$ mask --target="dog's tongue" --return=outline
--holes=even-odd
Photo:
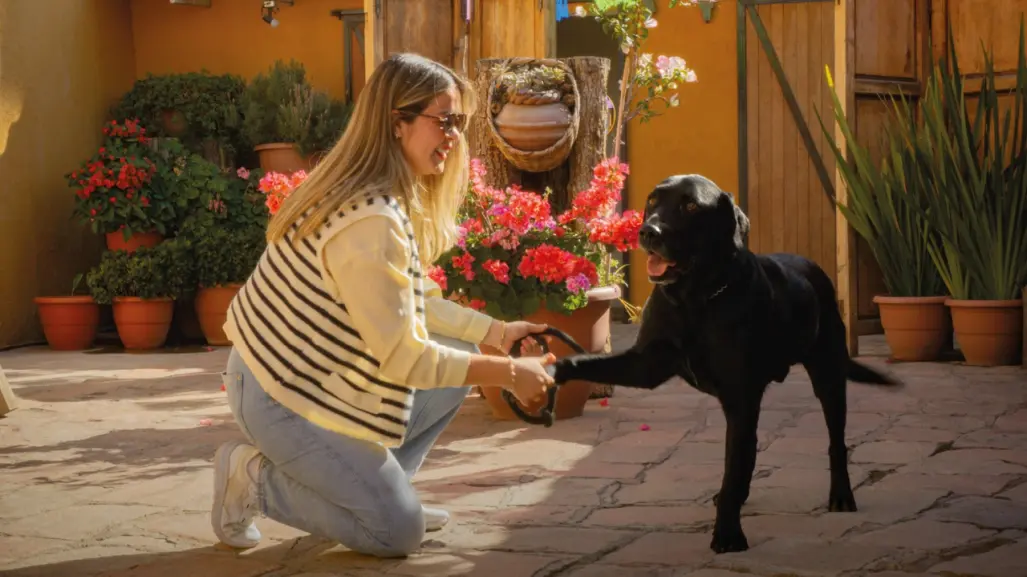
[[[661,277],[666,271],[670,263],[659,255],[655,253],[649,253],[647,260],[647,272],[648,276],[656,278],[657,277]]]

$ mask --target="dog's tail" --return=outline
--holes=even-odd
[[[877,385],[903,387],[903,382],[895,378],[850,358],[848,362],[847,372],[847,376],[849,380],[856,382]]]

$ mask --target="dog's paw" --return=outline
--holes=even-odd
[[[828,510],[831,512],[853,512],[858,511],[853,493],[850,490],[843,493],[837,494],[830,494],[829,499]]]
[[[746,537],[740,526],[740,525],[729,529],[719,528],[715,527],[710,547],[716,554],[745,551],[749,548]]]

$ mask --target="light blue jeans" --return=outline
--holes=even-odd
[[[230,408],[242,431],[265,457],[258,482],[259,506],[262,514],[284,524],[320,537],[336,541],[354,551],[381,557],[405,556],[419,548],[425,533],[421,504],[411,481],[444,428],[451,422],[469,391],[469,387],[416,390],[405,442],[394,450],[332,432],[317,426],[276,402],[259,385],[237,351],[233,348],[224,377]],[[476,345],[432,334],[433,341],[466,351],[477,352]]]

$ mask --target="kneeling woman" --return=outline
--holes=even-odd
[[[507,324],[443,299],[438,289],[422,272],[456,241],[456,214],[468,185],[468,156],[464,131],[475,106],[473,87],[447,67],[416,55],[398,54],[379,65],[363,90],[344,135],[270,221],[267,248],[255,270],[231,305],[225,329],[234,345],[224,377],[232,413],[250,443],[228,442],[216,452],[212,529],[223,543],[239,548],[254,547],[261,538],[253,519],[260,514],[361,552],[381,556],[403,556],[418,548],[426,530],[439,529],[448,519],[447,512],[423,507],[410,482],[432,445],[457,412],[471,384],[508,387],[523,403],[538,398],[552,382],[545,369],[552,356],[502,357],[478,354],[476,344],[488,343],[508,352],[513,342],[546,326],[519,322]]]

